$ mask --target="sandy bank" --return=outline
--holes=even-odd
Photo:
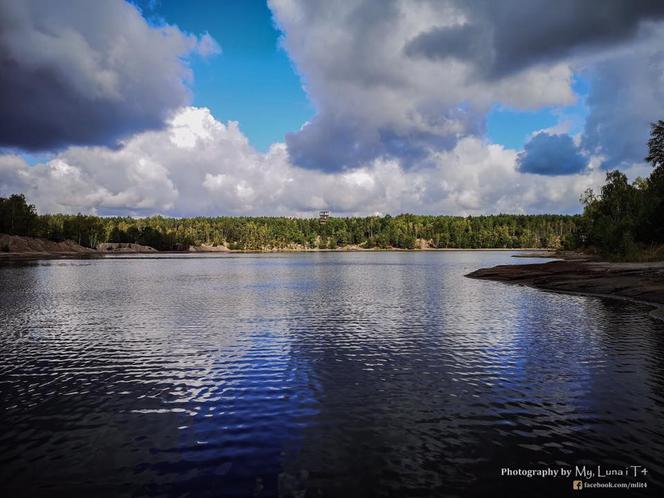
[[[188,252],[201,253],[211,253],[226,252],[230,252],[230,250],[226,245],[222,245],[201,244],[203,245],[195,246],[193,245],[188,247]]]
[[[378,247],[374,247],[368,248],[357,245],[349,245],[347,246],[340,246],[334,249],[324,248],[310,248],[302,246],[294,247],[287,247],[256,249],[231,249],[224,246],[208,247],[210,246],[191,246],[185,251],[159,251],[165,253],[177,254],[188,253],[207,253],[211,252],[260,254],[263,253],[313,253],[356,252],[418,252],[510,252],[523,253],[523,256],[515,255],[514,257],[536,257],[538,258],[549,257],[554,253],[538,253],[534,256],[530,256],[528,252],[538,250],[529,248],[426,248],[422,249],[418,248],[410,249],[391,247],[384,248]]]
[[[101,253],[149,253],[158,252],[157,250],[150,246],[133,243],[102,243],[97,246],[97,251]]]
[[[61,256],[83,256],[96,253],[96,251],[92,249],[84,247],[70,240],[57,242],[46,239],[11,235],[5,234],[0,234],[0,258],[17,258],[26,257],[31,258],[38,257]]]
[[[659,309],[654,313],[659,319],[664,317],[664,262],[632,263],[617,263],[601,262],[577,259],[536,264],[516,265],[505,265],[481,269],[465,275],[470,278],[483,279],[530,286],[551,291],[625,299],[655,305]]]

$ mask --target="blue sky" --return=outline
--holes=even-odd
[[[258,150],[265,151],[272,143],[283,141],[286,132],[297,130],[313,115],[314,111],[304,91],[299,77],[286,53],[279,45],[280,32],[276,28],[266,2],[258,0],[189,0],[151,0],[136,3],[150,22],[174,24],[184,31],[192,33],[209,32],[222,48],[222,54],[206,59],[196,58],[191,62],[194,73],[194,105],[209,107],[216,118],[222,121],[238,121],[242,130]]]
[[[576,76],[573,83],[572,88],[577,97],[577,101],[574,105],[563,107],[545,107],[541,109],[530,111],[522,111],[511,109],[505,106],[495,105],[487,117],[487,136],[492,143],[500,144],[508,148],[522,149],[531,136],[533,132],[554,127],[561,122],[566,124],[564,132],[575,135],[581,132],[588,112],[585,102],[589,91],[589,82],[581,76]]]

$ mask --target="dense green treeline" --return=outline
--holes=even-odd
[[[318,219],[274,217],[217,217],[167,218],[159,216],[138,219],[127,217],[102,217],[82,215],[37,215],[33,206],[29,205],[22,195],[14,195],[6,199],[0,199],[0,232],[41,237],[56,240],[70,239],[85,246],[94,247],[103,242],[130,242],[148,245],[160,250],[185,250],[192,245],[225,245],[231,249],[250,250],[262,250],[292,248],[334,248],[350,245],[366,247],[414,249],[422,239],[427,246],[439,248],[491,248],[558,247],[573,236],[579,216],[547,215],[503,215],[468,217],[412,215],[330,218],[326,224],[320,224]]]
[[[593,249],[605,256],[627,260],[650,259],[664,259],[664,170],[664,120],[652,125],[651,137],[648,143],[649,154],[645,159],[653,165],[653,171],[647,179],[639,178],[630,184],[626,176],[618,170],[607,173],[606,182],[598,194],[588,189],[582,199],[585,209],[572,243],[577,246]]]

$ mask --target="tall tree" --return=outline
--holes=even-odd
[[[646,199],[643,215],[643,231],[649,233],[653,241],[660,242],[664,242],[664,120],[659,120],[658,122],[651,125],[651,134],[648,143],[649,154],[645,159],[653,164],[654,169],[647,181],[644,192]]]
[[[652,163],[654,168],[664,167],[664,120],[660,120],[656,123],[651,123],[651,134],[648,143],[649,153],[645,160]]]

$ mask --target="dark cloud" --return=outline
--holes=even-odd
[[[411,56],[421,56],[433,59],[455,58],[475,65],[477,71],[491,78],[506,76],[535,64],[555,62],[576,52],[601,47],[624,41],[634,36],[642,22],[664,18],[664,2],[660,0],[604,0],[600,3],[588,1],[570,0],[503,0],[499,2],[492,0],[478,0],[473,2],[459,1],[455,3],[469,21],[462,26],[437,27],[419,34],[406,45],[405,52]]]
[[[483,111],[464,99],[457,99],[453,87],[429,62],[407,61],[402,50],[404,41],[413,28],[408,24],[403,2],[398,0],[330,2],[325,0],[283,2],[276,0],[270,6],[286,35],[283,42],[303,78],[307,92],[318,114],[298,131],[285,136],[290,156],[297,165],[312,169],[331,171],[354,168],[381,157],[396,158],[406,167],[419,162],[433,151],[447,150],[453,147],[460,138],[481,131],[484,125]],[[444,74],[455,79],[454,71]]]
[[[524,151],[519,154],[517,159],[518,169],[523,173],[529,173],[541,175],[567,175],[579,173],[586,168],[587,161],[580,152],[570,136],[565,134],[557,135],[540,132],[525,144]]]
[[[351,116],[341,116],[324,113],[316,116],[298,132],[286,134],[286,140],[291,160],[300,167],[330,171],[359,167],[375,158],[389,158],[398,157],[401,161],[401,165],[407,168],[426,160],[432,150],[447,150],[453,148],[462,135],[451,133],[445,134],[433,133],[422,129],[396,130],[388,126],[381,128],[368,127],[360,117],[355,119]],[[467,134],[480,134],[485,124],[480,115],[467,109],[455,108],[435,117],[430,116],[432,125],[444,126],[445,122],[452,123]]]
[[[90,2],[86,0],[71,0],[56,2],[45,0],[0,0],[0,146],[36,150],[55,149],[73,144],[117,145],[118,140],[139,131],[161,127],[170,113],[191,100],[186,81],[192,76],[184,58],[196,50],[206,54],[217,44],[207,35],[199,40],[171,26],[150,27],[135,7],[121,0]]]
[[[587,100],[589,113],[587,117],[581,144],[585,150],[603,157],[602,167],[606,169],[624,168],[636,163],[642,163],[647,153],[647,141],[650,131],[650,123],[664,118],[664,32],[660,32],[619,55],[601,62],[586,72],[591,85],[591,91]]]
[[[327,0],[268,0],[284,36],[283,43],[303,79],[308,94],[318,114],[302,129],[286,136],[289,153],[296,165],[329,171],[353,168],[379,157],[394,157],[406,166],[415,164],[433,151],[439,153],[454,147],[460,138],[482,134],[485,115],[495,103],[522,110],[569,106],[576,100],[572,86],[575,74],[604,60],[617,57],[650,32],[663,29],[664,0],[604,0],[600,2],[569,0],[425,0],[414,2],[407,0],[346,0],[338,3]]]
[[[415,37],[405,47],[406,54],[410,56],[423,56],[433,59],[455,58],[464,61],[470,60],[482,67],[493,64],[495,56],[490,31],[485,27],[478,24],[465,24],[453,26],[434,28]]]

